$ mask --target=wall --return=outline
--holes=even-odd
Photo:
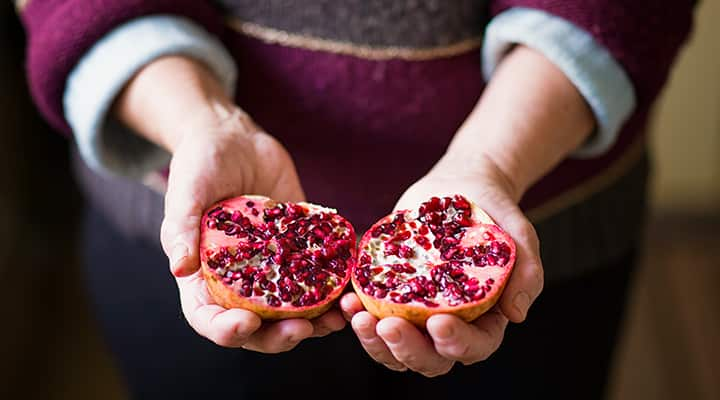
[[[699,213],[720,212],[720,0],[702,0],[697,14],[695,31],[690,43],[681,55],[664,94],[656,109],[652,143],[655,155],[656,169],[653,202],[657,210],[677,212],[681,210]]]

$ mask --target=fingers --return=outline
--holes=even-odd
[[[445,314],[435,315],[427,321],[427,330],[433,340],[435,350],[442,356],[450,360],[455,360],[467,365],[485,360],[498,349],[502,341],[508,321],[506,317],[497,310],[493,310],[483,315],[471,324],[469,324],[454,316]]]
[[[402,363],[410,369],[428,377],[435,377],[449,372],[455,362],[445,358],[439,354],[434,348],[430,339],[423,335],[416,327],[406,320],[396,317],[391,317],[380,320],[376,327],[377,334],[381,337],[396,360]]]
[[[347,321],[351,321],[354,315],[364,310],[364,308],[358,296],[354,293],[347,293],[339,300],[340,308],[344,317]]]
[[[536,232],[530,223],[520,214],[514,217],[511,222],[503,226],[514,239],[517,246],[517,258],[513,272],[500,300],[499,304],[502,311],[512,322],[518,323],[524,321],[531,305],[541,293],[544,285],[544,274],[540,257],[539,243]]]
[[[310,321],[303,319],[288,319],[266,324],[264,325],[249,338],[243,347],[249,350],[265,353],[278,353],[288,351],[292,349],[299,344],[302,340],[310,337],[313,333],[313,326]]]
[[[310,321],[313,327],[313,332],[312,337],[321,337],[337,331],[341,330],[346,326],[346,322],[341,313],[338,309],[332,309],[324,314]]]
[[[366,312],[359,312],[352,317],[351,323],[354,330],[359,339],[362,346],[369,355],[377,362],[384,365],[391,370],[400,371],[404,371],[408,368],[395,358],[390,351],[381,337],[376,332],[377,320],[373,316]]]
[[[196,332],[221,346],[228,347],[242,347],[251,335],[261,327],[261,320],[257,315],[249,311],[240,309],[226,309],[212,302],[204,282],[198,272],[188,277],[177,279],[183,312],[188,322]]]

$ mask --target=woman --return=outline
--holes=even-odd
[[[73,133],[78,149],[77,175],[93,206],[87,215],[84,246],[88,284],[99,318],[134,397],[189,397],[196,394],[248,396],[331,394],[362,398],[374,397],[466,395],[600,398],[622,312],[642,219],[647,167],[643,134],[649,111],[690,28],[693,2],[587,0],[564,2],[535,0],[455,1],[282,1],[41,0],[21,2],[20,10],[29,33],[28,72],[35,101],[58,130]],[[461,193],[478,203],[518,242],[517,267],[496,309],[469,324],[444,314],[429,319],[426,335],[401,318],[376,319],[363,310],[355,294],[345,295],[337,308],[316,319],[264,323],[252,312],[213,305],[198,272],[198,222],[203,209],[221,198],[254,192],[285,201],[308,200],[337,208],[361,231],[395,207],[408,208],[431,196]],[[180,297],[162,266],[166,254]],[[177,312],[179,304],[187,322],[206,342],[190,330]]]

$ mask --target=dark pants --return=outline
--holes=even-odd
[[[633,254],[629,254],[599,269],[594,273],[565,282],[548,284],[523,324],[509,326],[502,347],[488,360],[466,368],[458,363],[449,375],[428,379],[414,373],[395,373],[373,362],[363,351],[350,328],[324,338],[307,340],[290,352],[276,355],[265,355],[238,349],[221,348],[199,336],[186,324],[181,312],[176,287],[167,267],[167,260],[157,246],[123,239],[98,213],[89,211],[84,226],[84,248],[86,284],[102,331],[134,398],[149,399],[219,398],[246,399],[275,398],[400,399],[451,398],[476,399],[555,398],[590,399],[602,397],[626,302],[626,293],[634,262]]]

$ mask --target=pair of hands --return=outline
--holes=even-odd
[[[519,195],[502,171],[489,159],[480,159],[472,169],[458,164],[446,155],[433,170],[406,190],[396,205],[398,209],[411,208],[432,196],[462,193],[488,212],[516,240],[518,252],[515,270],[496,307],[470,324],[450,315],[436,315],[427,322],[427,335],[401,318],[387,318],[380,321],[365,311],[355,293],[345,294],[336,308],[313,320],[293,319],[264,324],[255,313],[240,309],[225,309],[213,302],[199,271],[199,223],[204,210],[219,199],[246,193],[258,193],[283,201],[301,201],[305,199],[293,162],[281,144],[259,128],[240,109],[232,108],[221,120],[195,127],[198,134],[186,133],[175,145],[165,202],[166,215],[162,225],[161,240],[177,282],[184,314],[190,325],[201,335],[222,346],[243,348],[266,353],[289,351],[304,339],[323,336],[342,329],[350,322],[362,345],[373,359],[391,369],[400,371],[410,369],[427,376],[437,376],[448,372],[456,362],[470,364],[486,359],[500,346],[508,321],[523,322],[530,305],[542,290],[543,279],[538,240],[533,228],[517,206]]]

